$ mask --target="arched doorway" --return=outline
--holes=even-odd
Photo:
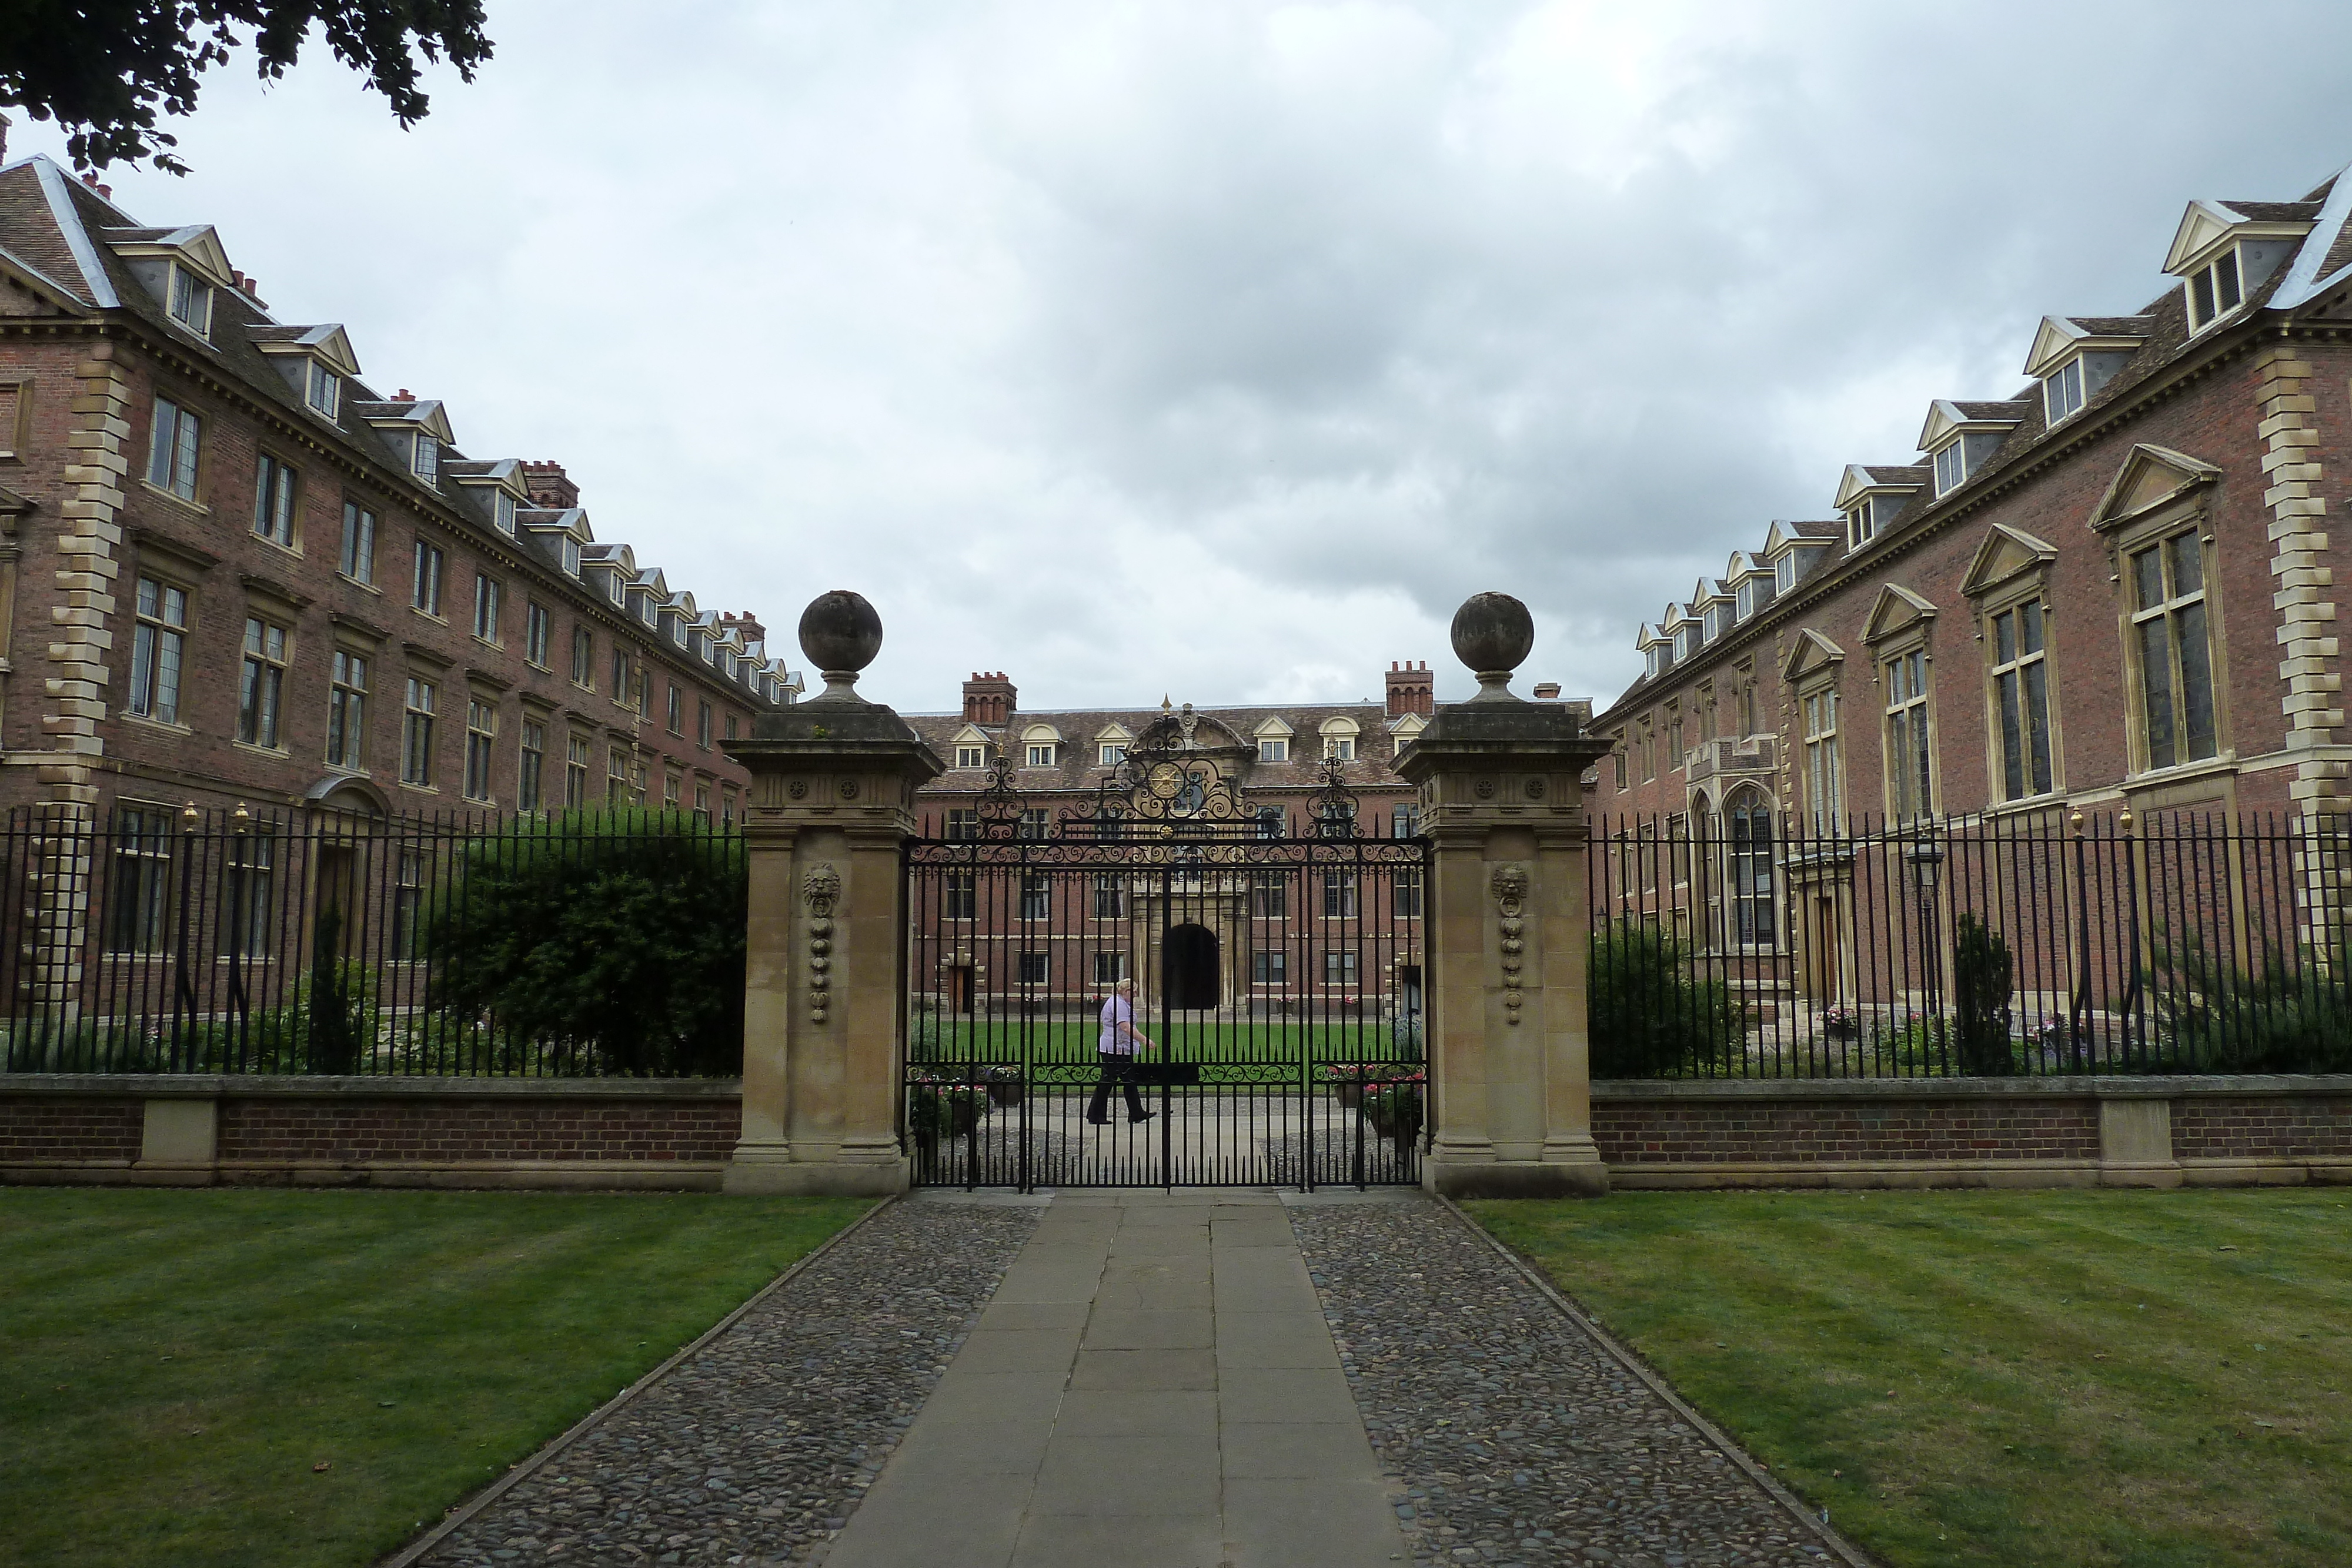
[[[1213,931],[1196,924],[1185,924],[1170,928],[1164,941],[1162,985],[1166,1006],[1173,1009],[1217,1009],[1221,1002],[1219,977],[1219,945]]]

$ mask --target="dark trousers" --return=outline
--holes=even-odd
[[[1109,1099],[1114,1083],[1123,1088],[1129,1120],[1140,1120],[1145,1113],[1136,1084],[1136,1060],[1133,1054],[1098,1051],[1101,1071],[1087,1113],[1089,1122],[1107,1121]]]

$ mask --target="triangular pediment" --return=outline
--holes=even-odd
[[[2091,518],[2094,530],[2109,528],[2175,501],[2221,479],[2220,468],[2169,448],[2145,443],[2134,445]]]
[[[1427,727],[1428,721],[1423,715],[1409,712],[1393,720],[1389,727],[1391,732],[1402,740],[1416,737]]]
[[[1277,738],[1292,735],[1295,731],[1280,716],[1271,716],[1262,721],[1255,727],[1254,734],[1260,738]]]
[[[1992,525],[1978,549],[1961,588],[1964,595],[1972,597],[1984,593],[2026,571],[2035,570],[2056,559],[2057,549],[2042,539],[2007,525]]]
[[[2169,248],[2163,269],[2167,274],[2178,275],[2197,266],[2244,220],[2242,215],[2215,203],[2201,200],[2189,203]]]
[[[2056,368],[2072,352],[2084,335],[2083,330],[2066,319],[2046,315],[2042,320],[2034,337],[2024,371],[2027,376],[2039,377]]]
[[[361,367],[345,330],[341,325],[331,325],[319,334],[310,346],[315,354],[341,374],[355,377],[361,373]]]
[[[978,726],[968,723],[950,737],[950,745],[992,745],[992,737]]]
[[[162,243],[178,253],[180,261],[218,288],[235,287],[235,275],[215,229],[210,225],[196,225],[176,231],[166,236]]]
[[[1133,735],[1126,727],[1114,720],[1098,731],[1095,738],[1097,743],[1123,743],[1133,740]]]
[[[1844,650],[1822,633],[1809,628],[1799,630],[1782,664],[1783,677],[1788,680],[1796,681],[1842,663],[1845,657]]]
[[[1908,632],[1925,622],[1931,622],[1938,612],[1931,602],[1905,586],[1892,582],[1883,585],[1864,626],[1864,640],[1872,643]]]

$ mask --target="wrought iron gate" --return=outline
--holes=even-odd
[[[906,849],[908,979],[901,1126],[919,1184],[992,1186],[1366,1185],[1415,1183],[1432,1123],[1423,1047],[1426,840],[1365,831],[1337,763],[1295,820],[1290,805],[1250,800],[1171,718],[1150,726],[1091,797],[1052,809],[1024,799],[1001,764],[987,789]],[[1133,1024],[1149,1044],[1128,1061],[1098,1055],[1106,1004],[1121,981],[1131,984]]]

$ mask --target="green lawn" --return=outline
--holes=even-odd
[[[368,1563],[658,1363],[864,1210],[865,1201],[656,1195],[13,1188],[0,1195],[0,1565],[171,1568]]]
[[[2352,1190],[2323,1189],[2178,1193],[1624,1194],[1592,1202],[1487,1202],[1469,1206],[1476,1218],[1549,1274],[1853,1538],[1895,1564],[2069,1568],[2339,1567],[2352,1561]]]

